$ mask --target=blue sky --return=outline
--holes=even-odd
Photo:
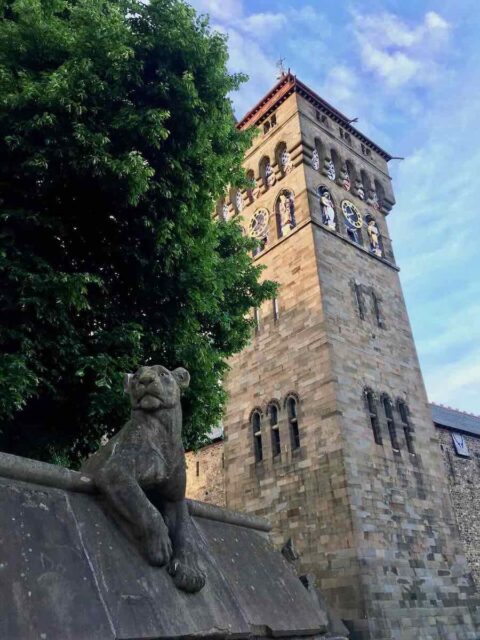
[[[195,8],[210,15],[212,26],[228,34],[231,70],[246,72],[251,78],[232,99],[239,118],[276,83],[276,61],[282,56],[291,71],[349,117],[359,117],[358,128],[393,155],[406,157],[405,161],[390,161],[390,166],[397,202],[388,220],[412,326],[430,400],[480,414],[480,218],[476,194],[480,177],[480,5],[479,0],[439,0],[430,2],[417,0],[360,0],[356,2],[241,0],[190,0]]]

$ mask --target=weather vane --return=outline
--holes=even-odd
[[[286,71],[284,66],[285,58],[281,58],[277,61],[277,65],[278,73],[277,78],[278,80],[285,76],[287,72]]]

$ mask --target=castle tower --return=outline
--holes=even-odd
[[[349,124],[349,120],[289,73],[238,125],[242,128],[256,126],[261,130],[244,160],[253,184],[249,191],[233,192],[218,207],[219,216],[241,214],[248,232],[256,236],[260,243],[255,259],[265,266],[264,276],[280,283],[278,298],[255,311],[257,328],[249,346],[233,358],[227,384],[229,399],[225,422],[225,484],[227,507],[266,516],[274,525],[274,541],[280,546],[290,537],[301,556],[301,571],[315,573],[319,587],[357,639],[476,639],[475,588],[461,550],[431,416],[386,223],[394,198],[387,166],[390,156]]]

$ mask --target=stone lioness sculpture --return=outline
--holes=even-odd
[[[178,588],[190,592],[197,592],[204,586],[205,576],[198,566],[194,531],[185,499],[186,476],[184,450],[181,437],[182,417],[180,398],[181,390],[189,386],[190,376],[184,368],[178,368],[171,372],[163,366],[141,366],[135,374],[126,376],[126,390],[130,395],[132,410],[130,419],[117,434],[86,461],[82,470],[92,476],[97,486],[108,502],[128,523],[137,537],[150,564],[158,566],[168,565],[167,569]],[[160,512],[148,498],[146,492],[153,495],[160,508]]]

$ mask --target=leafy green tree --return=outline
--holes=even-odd
[[[243,236],[238,223],[212,221],[214,203],[228,185],[246,180],[240,165],[251,134],[237,131],[228,94],[244,79],[226,72],[227,42],[181,0],[0,0],[2,20],[0,26],[0,255],[0,337],[2,356],[0,367],[0,446],[4,450],[54,461],[68,457],[73,465],[97,443],[102,432],[120,427],[129,410],[122,389],[122,374],[147,361],[189,368],[193,380],[184,404],[186,444],[194,447],[219,419],[225,399],[221,381],[227,369],[226,359],[246,344],[252,327],[247,312],[274,293],[274,284],[260,281],[260,272],[249,257],[252,241]]]

